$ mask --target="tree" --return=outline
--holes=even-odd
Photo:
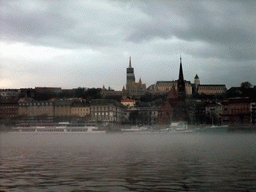
[[[242,82],[241,84],[241,88],[246,89],[253,87],[252,86],[252,84],[251,83],[247,81],[248,82]]]
[[[82,98],[84,96],[85,88],[78,87],[78,88],[74,90],[75,97],[78,98]]]

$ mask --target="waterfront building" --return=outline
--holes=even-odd
[[[213,125],[220,125],[221,123],[221,118],[222,112],[223,112],[221,103],[206,103],[205,107],[205,111],[207,119],[207,122],[212,124]]]
[[[62,100],[55,100],[54,103],[54,121],[59,122],[63,122],[70,121],[71,111],[71,107],[73,103],[73,101],[71,100],[64,100],[60,99]]]
[[[249,124],[251,120],[251,112],[250,105],[251,107],[251,102],[250,98],[246,97],[236,97],[234,98],[230,98],[222,101],[221,104],[223,105],[222,110],[221,118],[222,124],[226,124],[224,125],[231,124]]]
[[[15,118],[18,114],[18,103],[16,102],[11,103],[3,102],[5,103],[1,102],[0,103],[0,122],[2,122],[2,123],[12,119],[14,120]]]
[[[198,99],[189,100],[188,107],[189,124],[198,125],[207,123],[206,122],[206,114],[205,110],[206,102]]]
[[[256,124],[256,102],[254,101],[255,102],[251,102],[250,106],[251,112],[251,122],[252,124]]]
[[[121,124],[124,120],[124,110],[125,108],[121,103],[114,100],[102,99],[93,99],[91,102],[90,107],[91,105],[91,122],[113,123]]]
[[[89,104],[85,103],[81,103],[82,102],[78,103],[73,103],[72,107],[71,108],[71,116],[74,116],[85,117],[90,115],[90,108]]]
[[[134,106],[132,107],[126,108],[125,113],[125,122],[128,123],[135,125],[152,125],[157,124],[158,111],[160,106],[156,105],[152,103],[143,103],[138,106]]]
[[[46,123],[53,122],[54,112],[54,102],[52,101],[35,101],[29,100],[31,101],[21,101],[19,102],[19,106],[18,115],[24,117],[21,121],[23,122],[34,123],[39,123],[44,122]]]

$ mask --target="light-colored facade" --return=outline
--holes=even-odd
[[[55,112],[54,109],[54,102],[50,101],[25,101],[23,102],[19,102],[19,107],[18,114],[20,118],[21,116],[20,123],[44,123],[49,123],[53,122]]]
[[[74,116],[84,117],[90,115],[90,106],[86,105],[73,105],[71,108],[71,115]]]
[[[208,84],[210,85],[199,85],[198,88],[198,94],[213,95],[217,95],[224,94],[226,91],[226,86],[224,85],[216,85],[212,84],[214,85]]]
[[[40,116],[44,115],[49,116],[54,116],[54,102],[50,101],[34,101],[30,101],[28,102],[20,102],[19,105],[19,110],[18,115],[33,116]]]
[[[178,89],[178,81],[176,80],[174,81],[158,81],[153,85],[151,85],[148,89],[149,92],[153,94],[163,94],[169,92],[173,86],[174,86],[177,91]],[[185,89],[186,95],[191,95],[192,93],[192,86],[190,81],[185,81]]]
[[[71,111],[72,101],[70,100],[57,100],[59,101],[55,101],[54,112],[55,110],[55,117],[66,117],[71,115]]]
[[[194,79],[194,92],[199,94],[199,95],[203,94],[208,95],[220,95],[225,93],[227,89],[226,90],[226,85],[222,84],[200,84],[200,80],[197,74],[196,75]]]
[[[135,106],[135,100],[128,99],[126,100],[121,100],[121,104],[124,104],[122,105],[126,106],[130,108]]]
[[[91,121],[94,122],[102,122],[109,123],[107,122],[116,123],[122,123],[124,120],[124,106],[120,103],[114,100],[100,99],[93,99],[91,103]]]

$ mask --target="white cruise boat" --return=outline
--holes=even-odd
[[[13,132],[33,133],[51,133],[49,132],[56,133],[62,133],[60,132],[67,133],[103,133],[107,132],[103,130],[98,130],[98,127],[94,126],[71,126],[63,125],[59,125],[57,126],[38,126],[20,127],[14,127],[12,128]]]
[[[193,131],[191,130],[189,130],[187,124],[183,122],[181,122],[173,123],[175,122],[171,123],[170,127],[169,127],[165,129],[160,130],[164,132],[180,133],[189,133]]]
[[[121,129],[121,131],[126,132],[135,132],[146,131],[147,129],[147,127],[143,127],[133,126],[129,129]]]

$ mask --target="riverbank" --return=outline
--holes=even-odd
[[[243,125],[239,124],[241,125],[229,125],[228,130],[230,132],[256,132],[256,125],[251,125],[241,124]]]

